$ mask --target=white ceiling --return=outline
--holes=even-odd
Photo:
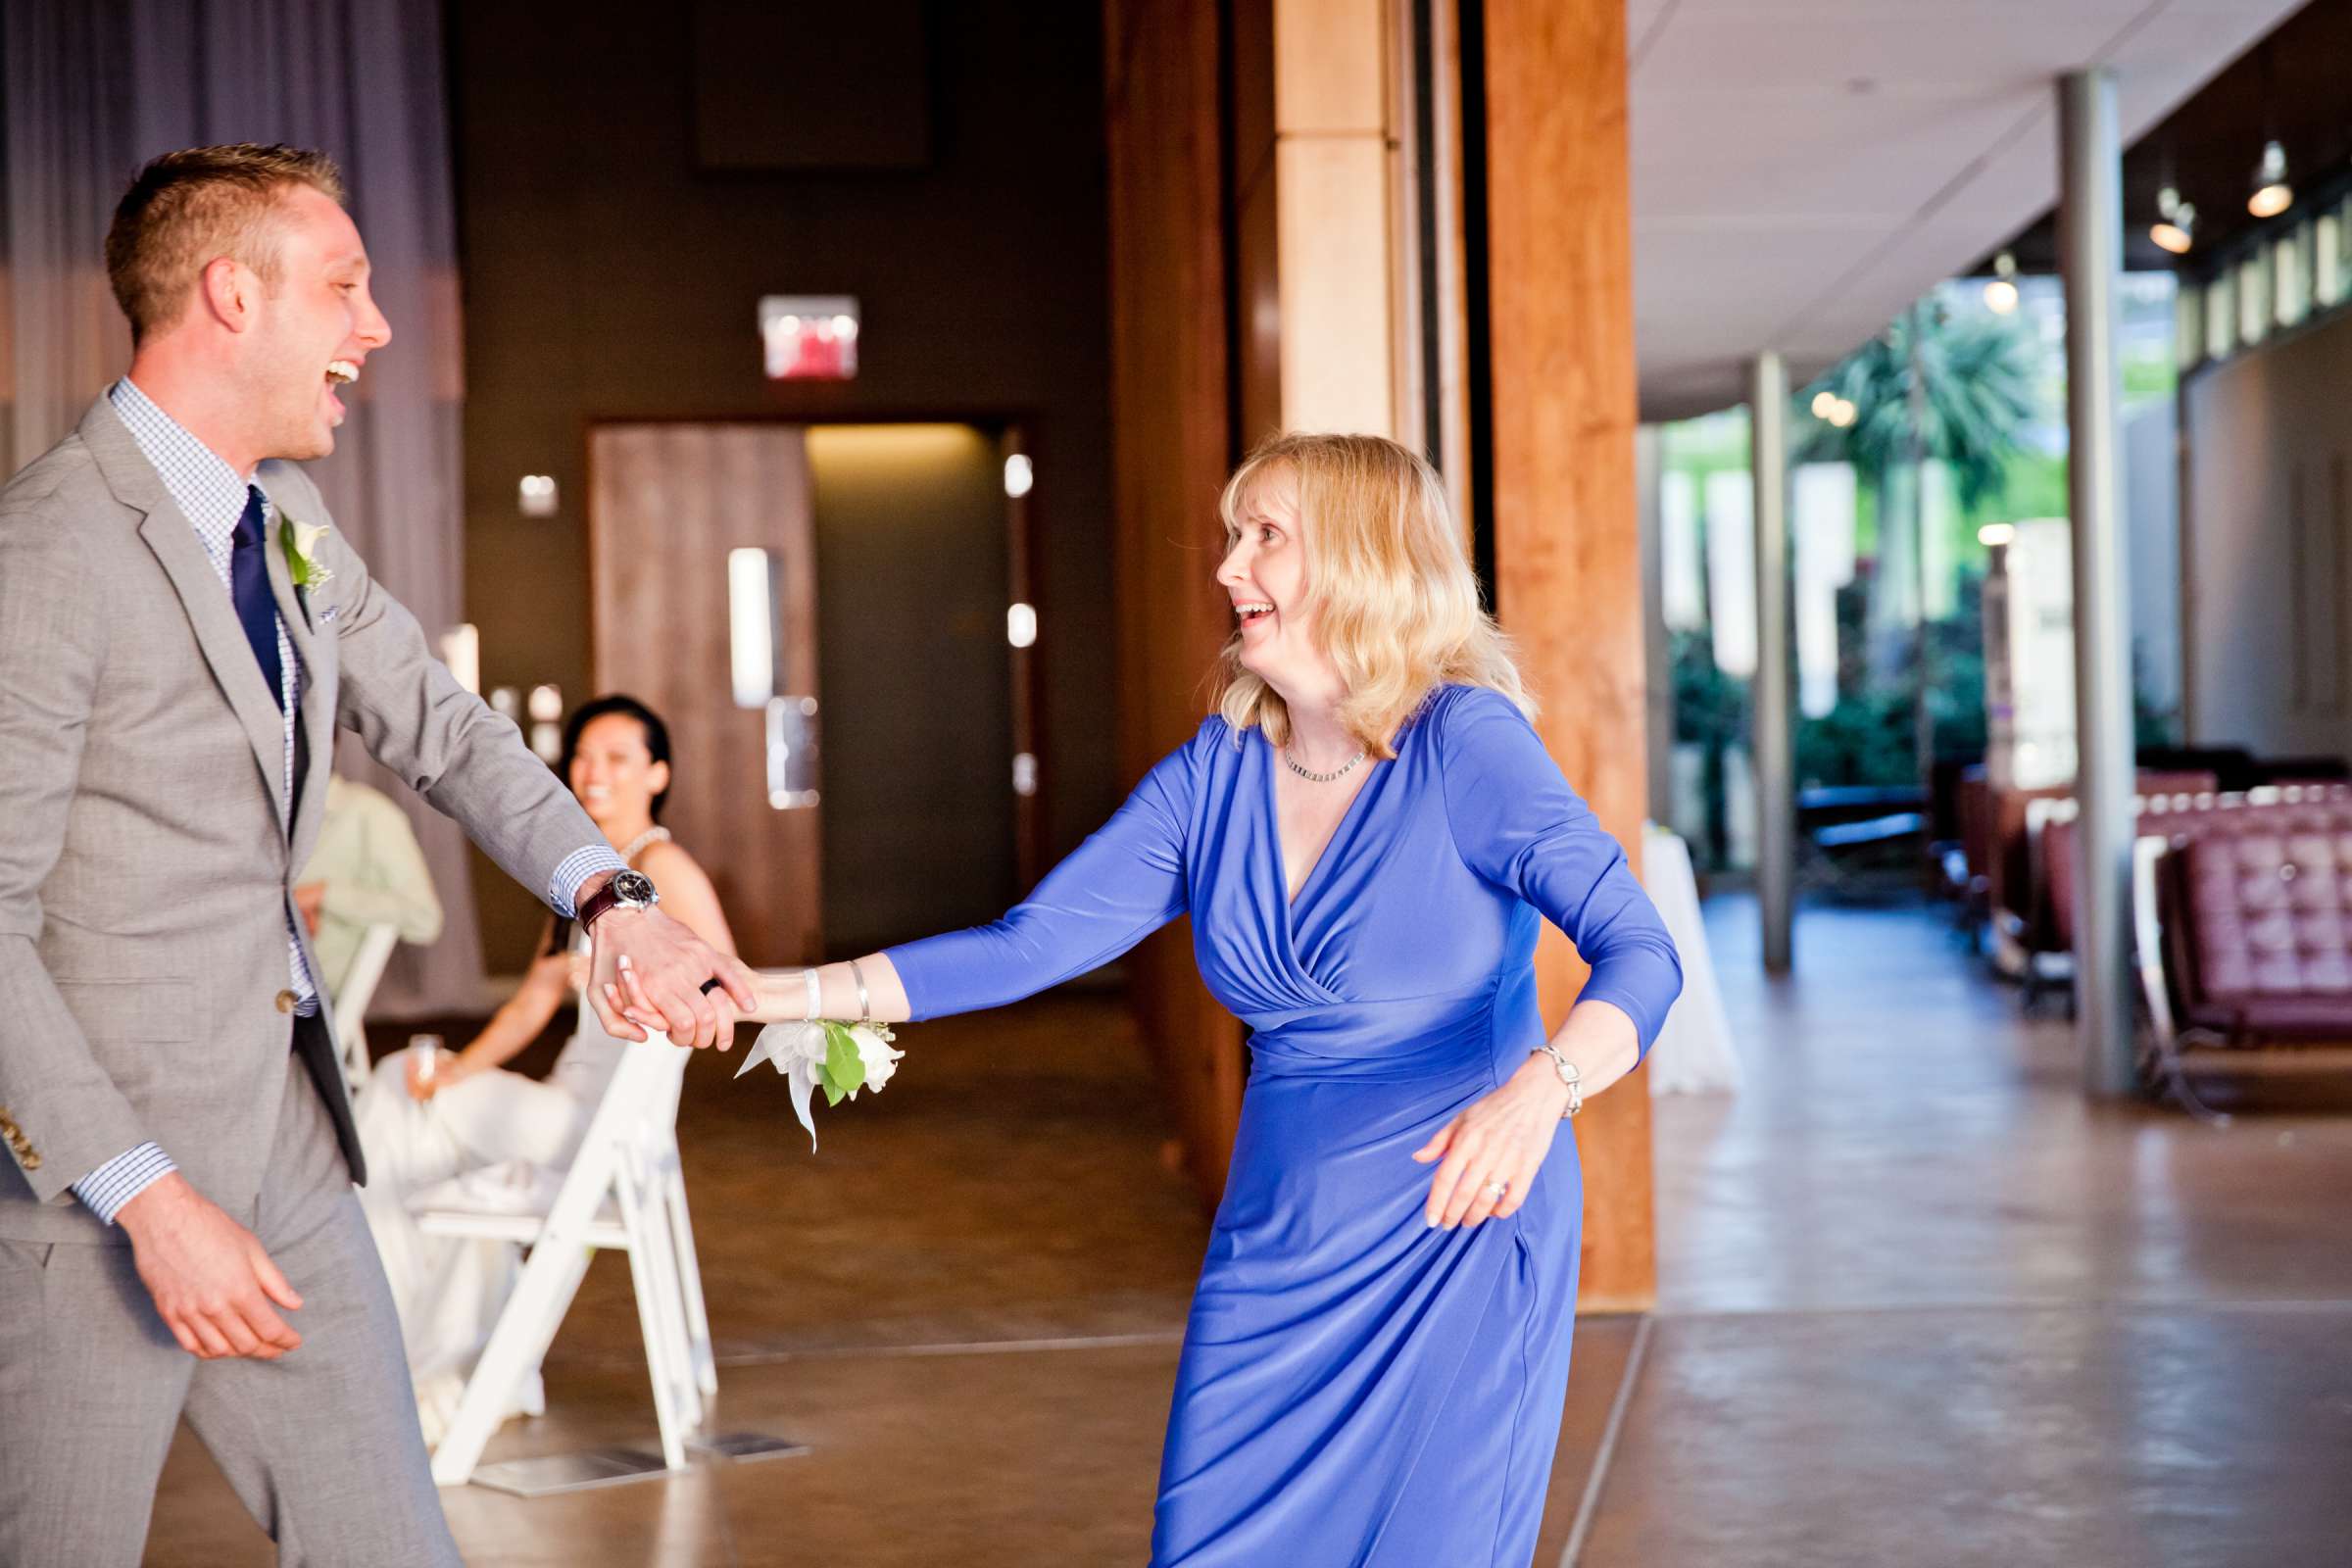
[[[2069,71],[2101,64],[2117,72],[2120,125],[2127,146],[2301,4],[2301,0],[1629,0],[1636,318],[1643,418],[1679,417],[1744,400],[1747,364],[1763,349],[1781,350],[1796,385],[1845,356],[1935,284],[1974,263],[2049,209],[2057,198],[2056,80]]]

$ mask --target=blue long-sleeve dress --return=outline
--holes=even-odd
[[[1593,971],[1582,995],[1622,1007],[1647,1050],[1681,985],[1671,941],[1619,848],[1566,782],[1516,707],[1491,690],[1451,685],[1432,694],[1367,780],[1294,902],[1286,899],[1269,743],[1214,718],[1152,770],[1112,818],[1001,921],[890,950],[917,1019],[1005,1004],[1102,964],[1189,910],[1200,971],[1214,996],[1250,1026],[1252,1060],[1232,1165],[1189,1320],[1163,1456],[1152,1550],[1153,1568],[1463,1568],[1527,1564],[1533,1555],[1564,1400],[1579,1252],[1582,1184],[1573,1139],[1565,1126],[1520,1210],[1473,1229],[1429,1230],[1423,1212],[1433,1170],[1408,1156],[1458,1112],[1504,1081],[1544,1040],[1532,964],[1541,915],[1564,929]]]

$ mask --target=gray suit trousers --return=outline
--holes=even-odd
[[[251,1227],[306,1304],[288,1317],[304,1344],[277,1361],[199,1360],[182,1351],[154,1309],[126,1246],[0,1241],[0,1562],[15,1568],[134,1568],[141,1560],[160,1470],[183,1411],[254,1517],[278,1544],[280,1564],[308,1567],[462,1564],[429,1475],[394,1306],[321,1097],[295,1054],[288,1053],[282,1108],[255,1214],[231,1214]]]

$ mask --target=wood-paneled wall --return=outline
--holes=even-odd
[[[1637,856],[1646,795],[1643,655],[1635,464],[1636,383],[1633,333],[1625,0],[1484,0],[1494,526],[1497,615],[1518,640],[1523,666],[1544,708],[1539,727],[1554,757],[1608,828]],[[1581,1303],[1588,1310],[1646,1309],[1656,1295],[1647,1087],[1639,1076],[1597,1100],[1577,1124],[1588,1191]],[[1588,972],[1563,938],[1548,929],[1537,960],[1546,1020],[1562,1018]]]
[[[1215,499],[1233,460],[1225,244],[1226,209],[1220,7],[1200,0],[1104,0],[1113,364],[1111,379],[1121,770],[1129,781],[1194,732],[1206,710],[1208,679],[1229,621],[1230,606],[1212,576],[1221,541]],[[1240,1024],[1210,999],[1197,976],[1187,925],[1180,923],[1139,948],[1131,960],[1140,1018],[1168,1089],[1188,1170],[1210,1202],[1221,1195],[1240,1110],[1244,1050]]]

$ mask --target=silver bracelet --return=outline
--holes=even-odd
[[[804,969],[807,997],[806,1019],[815,1021],[821,1017],[822,1009],[821,984],[816,966],[810,966]]]
[[[1575,1063],[1567,1059],[1555,1045],[1546,1041],[1538,1050],[1550,1056],[1556,1073],[1568,1090],[1569,1102],[1562,1113],[1561,1119],[1573,1118],[1584,1108],[1580,1070]]]
[[[857,990],[859,1007],[859,1023],[871,1022],[870,1000],[868,991],[857,959],[850,959],[849,964]]]

